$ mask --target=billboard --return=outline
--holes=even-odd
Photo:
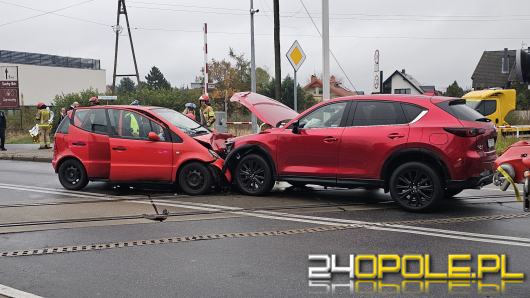
[[[17,109],[20,107],[19,94],[18,70],[18,66],[0,66],[0,109]]]

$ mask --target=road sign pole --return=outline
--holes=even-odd
[[[257,88],[256,87],[256,83],[255,62],[255,55],[254,32],[254,14],[258,11],[253,9],[253,0],[250,0],[250,10],[251,32],[251,92],[255,93]],[[252,113],[251,119],[252,125],[252,132],[256,133],[257,131],[257,120],[256,116]]]
[[[294,111],[297,112],[298,112],[298,99],[297,94],[296,94],[298,90],[296,90],[298,85],[296,82],[296,69],[294,72]]]
[[[329,0],[322,0],[322,44],[323,66],[322,82],[323,84],[323,101],[329,100],[331,96],[330,95],[330,66],[329,55],[330,57],[329,50]]]

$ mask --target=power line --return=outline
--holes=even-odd
[[[345,71],[341,65],[331,49],[330,47],[329,51],[331,55],[335,61],[346,78],[354,90],[356,93],[357,91],[354,85]],[[299,0],[310,19],[320,36],[322,35],[318,27],[309,13],[309,12],[303,1],[304,0]]]
[[[81,20],[93,23],[97,23],[97,22],[86,20],[76,18],[64,15],[58,14],[55,13],[61,11],[62,11],[67,9],[85,4],[91,2],[96,1],[94,0],[89,0],[85,1],[74,4],[69,5],[55,10],[49,11],[42,10],[29,7],[5,1],[0,1],[0,2],[5,4],[24,8],[42,12],[43,13],[24,18],[11,21],[0,24],[0,27],[22,22],[43,16],[45,15],[52,14],[56,15],[73,19]]]
[[[415,36],[377,35],[372,35],[368,36],[364,35],[332,35],[329,37],[336,38],[368,39],[400,39],[423,40],[517,40],[530,39],[530,35],[526,36],[493,36],[486,34],[487,36],[482,37],[476,36]],[[137,27],[130,28],[132,29],[142,31],[178,32],[187,33],[202,33],[202,30],[168,28],[154,27]],[[215,31],[210,31],[207,33],[215,35],[217,34],[222,35],[248,35],[248,32]],[[282,36],[305,37],[309,38],[319,38],[322,36],[313,34],[284,33]],[[271,33],[256,33],[255,36],[264,36],[268,37],[274,35]]]
[[[342,13],[340,14],[334,14],[340,17],[330,17],[330,20],[335,20],[344,21],[348,20],[374,22],[388,21],[392,22],[396,21],[401,22],[503,22],[526,21],[530,21],[530,15],[508,15],[498,16],[492,15],[488,17],[482,16],[469,16],[427,15],[384,14],[349,13],[351,14]],[[153,3],[143,2],[134,2],[146,4],[152,6],[136,6],[132,5],[128,7],[141,9],[191,13],[213,14],[220,15],[236,15],[245,16],[248,14],[246,10],[231,8],[186,5]],[[293,12],[289,15],[281,15],[282,18],[298,19],[321,18],[317,15],[313,16],[306,10],[307,16],[297,16],[298,12]],[[202,9],[210,9],[208,10],[196,10],[161,7],[157,7],[153,5],[159,5],[173,7],[195,8]],[[270,17],[271,14],[261,12],[260,16]],[[218,11],[220,10],[229,10],[229,12]]]
[[[482,19],[501,18],[506,18],[525,17],[530,18],[530,14],[519,14],[497,15],[445,15],[411,14],[376,14],[353,12],[342,12],[340,13],[330,13],[331,16],[356,16],[379,17],[404,17],[408,18],[412,17],[431,18],[478,18],[480,22]],[[239,11],[246,12],[248,11],[244,9],[230,8],[206,6],[187,5],[171,3],[151,2],[130,0],[129,2],[150,5],[152,6],[157,5],[176,7],[203,8],[207,9]],[[284,15],[281,17],[291,17],[297,15],[302,9],[295,11],[283,11],[290,15]],[[315,18],[319,18],[318,12],[309,12]],[[267,3],[268,10],[260,10],[263,12],[268,12],[272,13],[272,10]],[[306,16],[301,18],[307,18]]]

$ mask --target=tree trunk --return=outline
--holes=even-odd
[[[279,101],[281,100],[281,83],[282,79],[281,74],[281,65],[280,42],[280,25],[279,4],[279,0],[273,0],[274,20],[274,42],[275,64],[275,99]]]

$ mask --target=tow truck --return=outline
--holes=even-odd
[[[530,135],[530,125],[510,125],[506,120],[507,115],[516,108],[516,89],[495,89],[472,91],[464,95],[463,98],[466,99],[466,104],[474,109],[492,121],[503,135],[514,135],[518,138],[521,134]]]

